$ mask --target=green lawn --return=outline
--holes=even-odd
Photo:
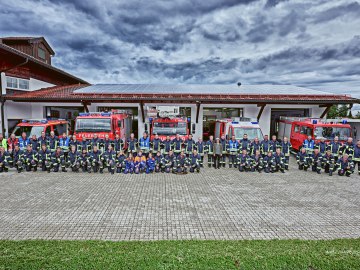
[[[45,241],[41,240],[15,241],[0,241],[0,269],[131,269],[260,269],[304,269],[308,270],[319,269],[360,269],[360,239],[318,241],[283,240],[229,241],[170,241],[136,242],[83,241]]]

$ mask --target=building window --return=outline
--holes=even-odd
[[[46,59],[45,54],[45,50],[41,49],[43,48],[38,48],[38,57],[44,60]]]
[[[17,89],[18,87],[18,79],[9,77],[7,77],[7,87],[9,88],[13,88]]]
[[[29,80],[20,79],[18,80],[19,82],[19,89],[25,90],[29,90]]]
[[[16,89],[25,90],[29,90],[29,80],[15,78],[13,77],[6,77],[7,84],[7,88]]]

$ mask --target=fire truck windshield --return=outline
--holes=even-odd
[[[79,118],[76,120],[76,124],[75,131],[78,132],[110,132],[111,130],[111,119],[109,118]]]
[[[339,140],[347,140],[350,135],[350,130],[349,128],[331,127],[316,127],[314,133],[315,139],[321,139],[323,138],[327,140],[333,140],[335,136],[339,136]]]
[[[187,135],[187,124],[184,122],[154,122],[153,125],[153,132],[151,132],[155,135],[177,135],[175,134],[183,135]]]
[[[257,136],[259,140],[263,140],[263,136],[260,128],[251,128],[235,127],[234,130],[234,134],[236,139],[238,140],[243,139],[243,135],[246,134],[249,140],[254,140]]]
[[[13,131],[13,133],[17,136],[15,137],[20,137],[24,131],[26,133],[27,137],[31,137],[32,135],[36,135],[37,137],[37,138],[41,136],[41,132],[44,131],[44,126],[17,126]]]

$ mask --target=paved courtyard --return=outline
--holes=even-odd
[[[289,172],[281,174],[240,173],[233,169],[205,169],[199,174],[178,175],[166,174],[142,175],[123,175],[71,173],[26,173],[18,174],[14,171],[0,174],[0,239],[83,239],[128,240],[193,239],[284,239],[292,238],[311,239],[360,238],[360,177],[353,174],[351,178],[325,175],[298,171],[293,164]]]

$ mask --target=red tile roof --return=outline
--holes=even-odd
[[[83,101],[94,102],[127,102],[131,103],[146,102],[165,102],[170,103],[174,102],[185,103],[201,102],[206,103],[266,103],[280,104],[282,103],[305,104],[340,104],[359,103],[360,101],[347,95],[298,95],[260,94],[211,94],[176,94],[172,93],[152,94],[144,94],[140,92],[124,94],[108,94],[94,93],[90,94],[74,93],[74,91],[90,85],[84,84],[75,84],[66,86],[55,86],[34,91],[16,92],[5,96],[6,100],[25,102],[35,101],[36,102],[79,102]]]

